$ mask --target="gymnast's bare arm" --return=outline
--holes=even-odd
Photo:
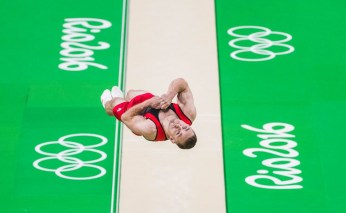
[[[177,78],[171,82],[166,93],[161,96],[162,100],[161,101],[161,109],[166,109],[171,103],[174,97],[177,95],[177,98],[178,104],[183,111],[185,115],[186,115],[192,120],[190,121],[194,121],[196,117],[196,108],[195,108],[193,96],[188,84],[185,80],[181,78]]]
[[[156,96],[152,98],[141,103],[136,105],[128,110],[122,115],[121,119],[124,124],[134,133],[137,135],[147,137],[145,138],[149,138],[154,134],[156,134],[156,129],[154,124],[150,121],[144,118],[143,115],[144,111],[149,107],[155,108],[159,108],[161,99],[161,98]]]

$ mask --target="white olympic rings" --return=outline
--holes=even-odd
[[[282,43],[292,40],[292,36],[289,34],[281,32],[276,32],[264,27],[256,26],[240,26],[231,28],[227,31],[230,36],[239,37],[230,41],[229,44],[230,46],[235,48],[240,49],[235,51],[230,54],[231,57],[238,60],[245,61],[253,62],[264,61],[272,59],[277,55],[281,55],[288,54],[294,51],[294,47],[290,45]],[[263,55],[267,57],[261,58],[250,58],[240,57],[239,54],[248,52],[251,52],[259,55]],[[252,29],[261,30],[260,32],[256,32],[249,34],[244,35],[235,32],[243,29]],[[273,46],[277,46],[287,48],[287,51],[275,52],[265,49]],[[264,37],[270,35],[278,35],[286,37],[280,40],[273,41],[265,38]],[[238,42],[247,41],[258,43],[250,47],[246,46],[242,46],[237,44]]]
[[[44,157],[35,161],[33,164],[34,167],[40,170],[50,172],[55,172],[56,175],[62,178],[74,180],[86,180],[95,179],[101,177],[106,174],[106,169],[102,168],[101,166],[93,165],[93,163],[100,162],[107,158],[107,154],[99,150],[93,149],[105,145],[109,140],[103,136],[95,134],[83,133],[79,133],[77,134],[72,134],[64,136],[58,139],[58,141],[53,141],[45,142],[40,144],[35,147],[35,151],[40,154],[48,156],[49,157]],[[81,177],[69,176],[63,173],[77,170],[83,167],[87,167],[99,170],[99,173],[93,176],[83,176]],[[75,137],[93,137],[101,139],[101,142],[96,144],[87,146],[73,141],[69,141],[69,139]],[[70,157],[84,152],[92,152],[96,153],[100,155],[100,157],[94,160],[83,161],[75,157]],[[53,145],[53,144],[57,144],[69,148],[69,149],[61,151],[58,153],[54,153],[43,151],[42,147]],[[56,168],[47,168],[40,165],[41,162],[48,161],[57,160],[69,164]]]

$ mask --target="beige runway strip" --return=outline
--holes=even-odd
[[[190,150],[182,150],[169,141],[156,143],[147,141],[134,135],[125,127],[123,144],[119,209],[120,213],[225,213],[225,200],[222,149],[218,75],[214,9],[214,1],[208,0],[131,0],[129,6],[129,25],[126,84],[126,89],[142,89],[160,95],[166,92],[170,81],[180,76],[187,80],[194,95],[197,112],[197,118],[193,125],[198,138],[197,146]]]

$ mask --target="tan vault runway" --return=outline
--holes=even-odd
[[[150,91],[157,95],[161,95],[166,91],[171,80],[178,77],[184,77],[188,82],[194,95],[197,112],[197,118],[193,125],[198,138],[197,146],[191,150],[181,150],[169,141],[159,143],[149,142],[132,134],[128,129],[124,128],[124,136],[123,140],[119,213],[221,213],[225,212],[225,200],[222,149],[217,58],[214,9],[214,1],[208,0],[178,0],[172,1],[164,0],[131,0],[129,6],[128,49],[127,58],[126,89],[141,89]]]

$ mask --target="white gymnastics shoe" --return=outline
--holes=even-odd
[[[124,98],[124,95],[122,91],[121,91],[119,87],[115,86],[113,86],[111,92],[112,97],[115,98],[117,97]]]
[[[104,91],[101,96],[101,102],[104,108],[105,108],[105,104],[109,101],[113,99],[112,98],[111,91],[108,89],[104,90]]]

